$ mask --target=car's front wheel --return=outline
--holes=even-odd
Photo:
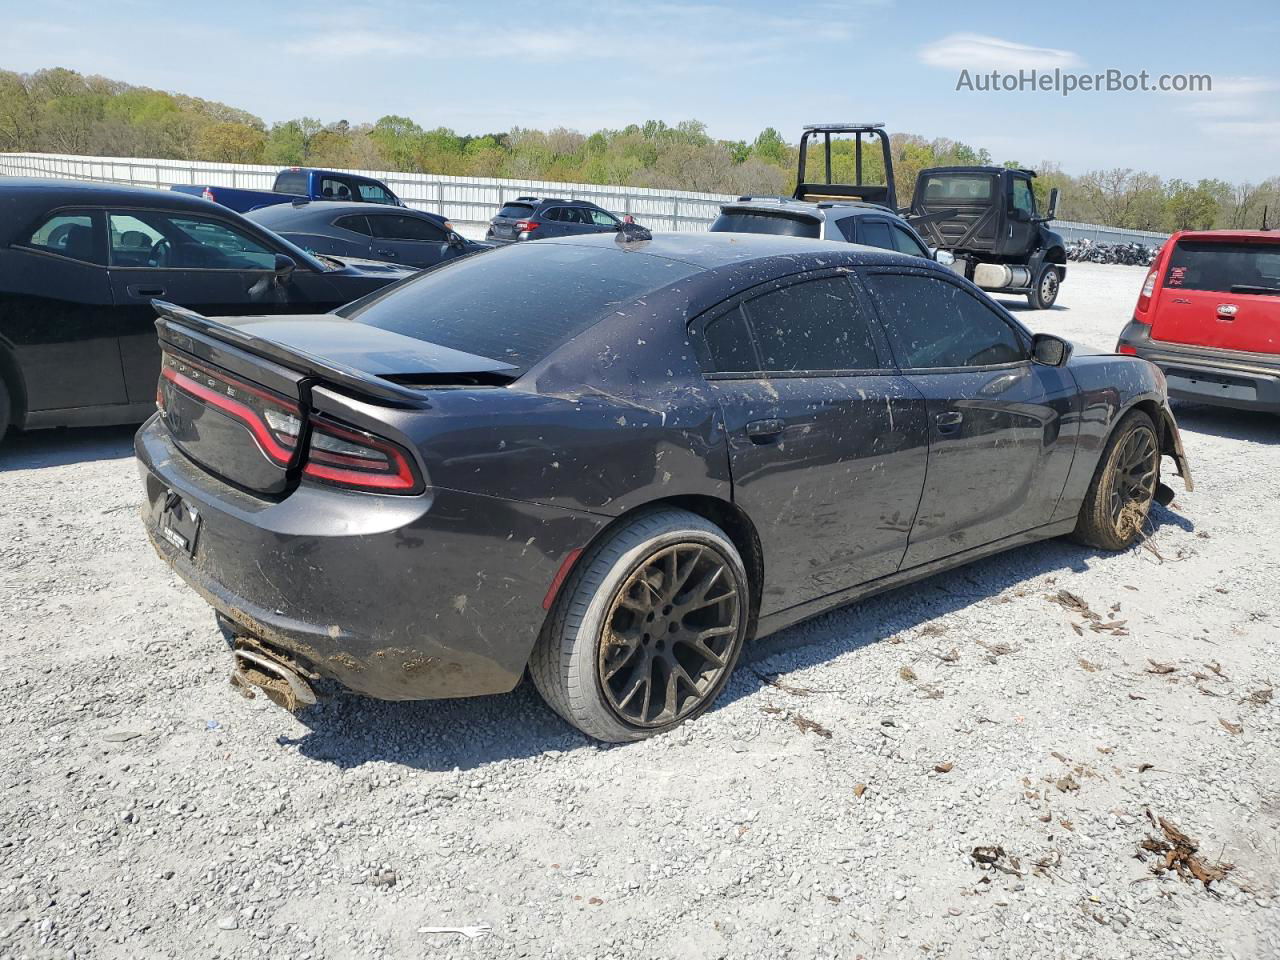
[[[1154,423],[1146,413],[1135,410],[1125,415],[1109,437],[1077,520],[1074,538],[1088,545],[1109,550],[1125,550],[1141,537],[1159,481],[1160,453],[1159,440]]]
[[[1051,264],[1044,264],[1034,287],[1027,295],[1030,306],[1036,309],[1050,309],[1056,301],[1060,290],[1060,276],[1056,267]]]
[[[541,695],[563,718],[593,738],[608,742],[634,741],[663,732],[705,711],[724,688],[745,641],[751,601],[748,578],[737,548],[719,527],[698,515],[680,509],[659,509],[636,516],[587,551],[562,589],[529,663],[532,678]]]

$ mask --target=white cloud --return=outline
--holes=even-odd
[[[1211,91],[1195,95],[1184,107],[1189,112],[1200,116],[1226,118],[1255,116],[1263,111],[1264,106],[1269,106],[1273,98],[1269,96],[1280,89],[1280,82],[1262,77],[1236,76],[1236,77],[1213,78]]]
[[[1014,71],[1034,68],[1042,70],[1080,66],[1082,59],[1072,51],[1031,46],[991,36],[971,33],[954,33],[921,47],[918,52],[919,60],[929,66],[953,69]]]

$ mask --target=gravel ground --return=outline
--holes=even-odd
[[[1280,709],[1268,694],[1277,675],[1278,421],[1186,407],[1179,412],[1198,487],[1158,513],[1149,546],[1110,556],[1058,540],[1015,551],[819,618],[755,645],[717,709],[667,738],[609,749],[586,741],[549,712],[526,683],[506,697],[388,705],[339,694],[299,719],[228,687],[228,659],[208,608],[155,557],[142,536],[129,430],[70,431],[11,437],[0,453],[0,730],[0,957],[204,958],[491,957],[740,957],[1276,958],[1280,952]],[[1138,268],[1074,265],[1058,310],[1020,314],[1029,324],[1107,349],[1127,316],[1144,272]],[[1204,865],[1235,864],[1211,889],[1137,858],[1145,837],[1164,838],[1147,811],[1197,839]],[[492,933],[476,941],[419,927],[491,924]],[[1063,589],[1083,599],[1097,620],[1046,599]]]

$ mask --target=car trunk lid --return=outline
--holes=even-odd
[[[1169,257],[1152,321],[1152,339],[1263,354],[1280,354],[1280,238],[1236,238],[1191,237],[1178,240]]]
[[[414,472],[406,454],[390,443],[331,423],[317,428],[311,410],[311,387],[322,384],[368,401],[395,407],[428,407],[424,386],[497,385],[514,379],[513,366],[332,315],[211,319],[172,305],[157,303],[159,335],[163,354],[157,401],[166,425],[182,453],[207,470],[244,489],[267,496],[286,495],[304,471],[328,478],[363,470],[369,487],[407,493],[412,483],[392,484]],[[315,466],[317,447],[326,465]]]
[[[515,202],[511,202],[503,205],[491,222],[492,236],[499,239],[515,239],[520,231],[516,227],[517,223],[530,221],[535,209],[534,204]]]

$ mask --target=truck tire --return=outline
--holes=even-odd
[[[537,690],[557,713],[588,736],[604,742],[634,741],[662,733],[704,712],[722,691],[744,645],[749,619],[750,583],[736,547],[719,527],[702,517],[680,509],[664,508],[638,514],[584,553],[561,590],[530,659],[529,670]]]
[[[3,378],[0,376],[0,443],[3,443],[5,435],[10,425],[12,412],[12,404],[9,389]]]
[[[1158,485],[1161,453],[1159,437],[1150,416],[1139,410],[1133,410],[1124,416],[1113,430],[1103,450],[1094,476],[1080,510],[1072,538],[1089,546],[1112,551],[1126,550],[1140,538]]]
[[[1050,309],[1056,301],[1060,290],[1060,277],[1056,266],[1052,264],[1043,265],[1032,289],[1027,295],[1029,305],[1035,309]]]

